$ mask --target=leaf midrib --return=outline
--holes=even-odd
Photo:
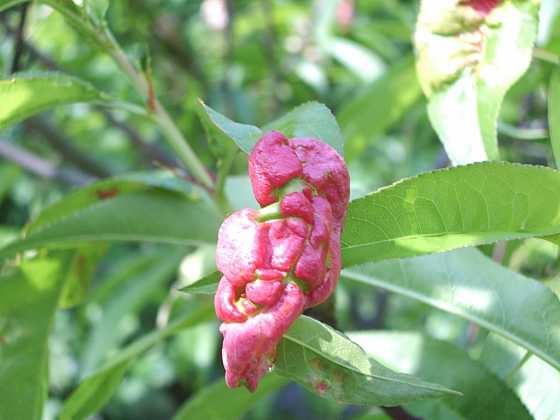
[[[512,341],[533,352],[552,366],[560,371],[560,362],[552,358],[535,346],[518,335],[513,334],[495,324],[493,324],[486,320],[461,309],[460,307],[432,298],[409,289],[386,282],[373,276],[361,274],[345,268],[341,273],[341,277],[345,277],[352,280],[375,285],[384,289],[428,304],[432,306],[446,311],[462,317],[471,321]]]
[[[413,387],[428,389],[437,392],[446,393],[456,395],[462,395],[461,393],[444,387],[432,386],[428,384],[415,384],[394,378],[391,378],[376,374],[371,374],[365,373],[350,365],[342,362],[333,357],[318,350],[306,343],[290,335],[288,330],[283,337],[324,358],[337,365],[350,370],[362,376],[389,382],[402,384]],[[307,317],[305,318],[311,320],[315,323],[320,323],[312,318]],[[352,342],[352,344],[357,346],[358,345]],[[367,358],[367,355],[364,351],[364,354]]]

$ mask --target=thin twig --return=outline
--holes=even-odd
[[[95,108],[104,116],[106,120],[125,134],[143,157],[146,162],[151,163],[161,163],[167,166],[177,166],[177,161],[156,144],[150,144],[132,127],[123,121],[119,120],[105,107],[99,106]],[[25,49],[31,57],[37,61],[45,68],[52,71],[56,71],[65,72],[58,63],[45,54],[28,41],[23,41]],[[14,36],[16,32],[7,27],[8,34]]]
[[[17,164],[24,169],[40,178],[56,180],[69,185],[76,186],[81,186],[92,182],[96,179],[77,170],[65,169],[59,168],[57,165],[42,158],[6,140],[0,140],[0,156],[5,159]]]
[[[24,125],[27,129],[40,135],[50,144],[52,148],[59,152],[64,159],[73,164],[81,170],[97,177],[102,178],[107,177],[111,175],[110,171],[105,167],[94,159],[86,155],[73,145],[71,140],[65,137],[63,133],[55,128],[50,122],[40,116],[36,116],[27,120]]]
[[[207,170],[193,150],[166,110],[156,98],[154,106],[154,119],[161,128],[170,144],[196,180],[201,185],[209,190],[214,189],[214,183]],[[138,94],[146,100],[148,91],[148,83],[141,73],[133,66],[124,52],[114,37],[107,28],[105,34],[107,41],[111,43],[111,56],[125,74],[127,74]]]
[[[16,29],[14,51],[10,73],[14,73],[18,71],[20,67],[20,63],[24,50],[24,33],[26,21],[27,11],[29,6],[27,3],[20,6],[19,13],[20,13],[20,17],[17,30]]]
[[[163,165],[171,167],[177,166],[178,162],[161,148],[158,144],[151,144],[146,141],[137,130],[124,122],[118,119],[109,111],[103,107],[97,107],[97,109],[105,118],[109,123],[123,132],[137,149],[145,160],[149,163],[154,163],[159,166]]]

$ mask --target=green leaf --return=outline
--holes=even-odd
[[[53,223],[94,205],[104,200],[111,199],[119,195],[150,190],[161,190],[182,195],[186,198],[197,200],[200,196],[191,184],[166,171],[152,171],[132,173],[99,181],[90,185],[76,190],[46,208],[30,223],[25,228],[26,233],[31,233]]]
[[[278,130],[288,137],[307,137],[319,139],[333,147],[340,155],[344,155],[344,140],[342,134],[335,118],[330,110],[323,104],[316,102],[307,102],[297,107],[288,113],[264,127],[262,131]]]
[[[182,405],[172,420],[217,420],[242,418],[245,412],[249,410],[255,403],[287,384],[286,380],[272,373],[270,373],[263,378],[255,392],[251,393],[247,389],[242,387],[233,389],[228,388],[225,383],[222,377],[210,385],[205,387]],[[219,400],[219,404],[215,403]]]
[[[198,113],[210,139],[215,135],[216,141],[210,143],[215,151],[223,148],[227,148],[226,141],[231,140],[243,151],[248,154],[252,149],[254,145],[262,135],[262,131],[257,127],[250,125],[238,123],[231,120],[211,108],[199,99],[199,103],[202,110]]]
[[[109,351],[118,347],[120,343],[119,339],[123,339],[121,332],[121,322],[128,316],[133,316],[149,297],[153,295],[154,290],[158,290],[176,274],[178,266],[184,254],[184,250],[180,248],[171,249],[167,247],[161,251],[145,255],[135,255],[133,259],[127,261],[103,283],[111,286],[110,295],[105,299],[93,301],[100,307],[102,313],[95,323],[87,338],[82,360],[82,372],[86,375],[92,372],[107,355]]]
[[[11,269],[0,277],[0,420],[21,419],[40,420],[47,389],[48,338],[52,325],[53,319],[64,283],[65,259],[49,258],[42,258],[23,262],[18,268]]]
[[[210,274],[203,277],[178,290],[185,293],[193,294],[197,294],[210,295],[216,293],[217,285],[222,275],[218,272],[214,272]]]
[[[343,278],[352,280],[382,288],[423,302],[471,321],[514,342],[531,351],[556,368],[560,370],[560,301],[547,287],[536,281],[506,269],[474,249],[465,249],[449,253],[381,263],[371,263],[343,270]]]
[[[99,261],[105,253],[108,248],[102,242],[96,244],[82,247],[72,253],[69,270],[65,281],[65,285],[59,303],[59,308],[66,309],[77,305],[84,301],[87,295],[90,283],[96,269]]]
[[[24,250],[42,247],[74,247],[85,242],[104,241],[148,241],[179,244],[192,244],[214,242],[221,218],[217,211],[203,198],[202,193],[195,190],[190,191],[184,182],[166,178],[160,179],[156,174],[152,180],[146,180],[146,175],[118,178],[93,184],[66,197],[45,210],[36,220],[29,225],[24,238],[11,242],[0,250],[0,259]]]
[[[122,380],[129,366],[142,354],[172,335],[213,318],[214,316],[212,309],[208,304],[198,309],[192,311],[162,329],[153,332],[135,341],[111,359],[110,363],[86,378],[65,402],[59,416],[60,420],[81,420],[95,413],[106,404]]]
[[[368,357],[362,349],[342,334],[312,318],[302,316],[292,326],[284,336],[278,348],[274,371],[279,374],[295,381],[319,395],[346,404],[373,405],[397,405],[410,401],[461,394],[436,384],[429,383],[409,375],[394,372]]]
[[[234,122],[201,102],[204,112],[200,112],[203,124],[210,133],[218,133],[217,139],[218,143],[223,143],[224,137],[233,141],[245,153],[249,154],[256,143],[265,131],[278,130],[288,137],[310,137],[319,139],[332,146],[342,155],[343,151],[343,138],[335,118],[326,106],[317,102],[309,102],[301,105],[282,117],[260,129],[254,126]]]
[[[528,420],[532,419],[527,409],[512,390],[482,364],[470,358],[465,351],[447,342],[430,338],[416,333],[390,332],[350,332],[350,338],[366,349],[366,353],[380,360],[395,369],[403,370],[410,374],[418,375],[457,390],[464,395],[460,398],[446,398],[432,403],[445,406],[464,420],[493,420],[497,418],[516,420]],[[411,403],[409,412],[416,414],[414,407],[424,403]]]
[[[560,188],[560,172],[544,167],[497,162],[488,162],[441,170],[402,180],[350,203],[346,223],[342,237],[342,255],[345,266],[393,258],[402,258],[505,240],[552,235],[560,232],[560,197],[557,193]]]
[[[474,11],[471,7],[453,2],[443,7],[428,0],[423,0],[416,30],[417,65],[420,82],[429,100],[428,109],[431,122],[444,145],[450,159],[455,165],[498,158],[497,131],[497,120],[503,99],[508,90],[526,71],[530,63],[537,30],[539,2],[529,1],[503,1],[486,17]]]
[[[76,78],[56,73],[32,74],[31,75],[19,74],[8,80],[0,80],[0,96],[2,100],[0,104],[0,129],[25,119],[33,115],[57,106],[81,102],[102,101],[107,100],[108,96],[97,90],[91,85]]]
[[[560,66],[557,66],[554,71],[551,80],[549,88],[548,116],[550,139],[552,145],[552,149],[557,168],[560,168]]]
[[[504,240],[546,236],[560,233],[560,198],[556,192],[560,189],[560,172],[544,167],[497,162],[487,162],[441,170],[402,180],[350,203],[342,238],[343,265],[347,267],[362,263],[415,256]]]
[[[557,397],[560,393],[560,372],[553,369],[539,357],[532,357],[526,358],[527,351],[520,347],[494,334],[490,334],[485,341],[483,350],[480,359],[485,365],[497,375],[507,381],[510,385],[516,391],[535,419],[555,419],[560,411],[560,401]]]
[[[402,61],[389,69],[382,77],[373,82],[368,86],[360,88],[360,93],[356,97],[345,103],[338,114],[338,119],[346,138],[345,151],[347,161],[357,157],[364,149],[387,131],[390,127],[401,119],[404,114],[418,99],[421,93],[420,85],[417,80],[413,57],[407,57]]]

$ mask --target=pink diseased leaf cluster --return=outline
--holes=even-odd
[[[224,337],[222,353],[228,387],[236,387],[243,383],[251,390],[255,390],[260,379],[273,365],[276,354],[276,347],[285,332],[305,309],[323,303],[334,291],[341,269],[340,237],[349,199],[349,175],[344,161],[332,147],[316,139],[299,138],[289,139],[280,133],[274,131],[264,135],[255,146],[249,157],[249,173],[254,194],[259,204],[267,209],[244,209],[234,213],[225,220],[220,228],[216,256],[218,269],[223,273],[215,298],[216,315],[223,321],[220,330]],[[265,211],[272,207],[274,211],[270,214]]]

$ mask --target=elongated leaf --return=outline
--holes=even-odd
[[[368,357],[362,349],[342,334],[312,318],[302,316],[292,326],[284,336],[278,348],[278,356],[275,366],[275,372],[299,383],[318,395],[343,403],[365,405],[396,405],[415,400],[440,397],[460,394],[436,384],[426,382],[412,376],[394,372]]]
[[[400,181],[350,203],[345,227],[342,236],[344,265],[349,266],[369,261],[408,257],[503,240],[557,234],[560,230],[560,197],[557,193],[560,189],[560,172],[544,167],[492,162],[487,162],[437,171]]]
[[[203,277],[192,283],[180,289],[181,293],[182,292],[193,294],[202,294],[204,295],[213,294],[216,292],[217,286],[221,276],[219,272],[214,272]]]
[[[253,404],[287,384],[286,380],[273,373],[271,373],[265,376],[254,393],[249,392],[246,388],[239,388],[231,389],[226,386],[224,380],[220,379],[210,385],[205,387],[182,405],[174,417],[173,420],[222,420],[228,418],[234,419],[241,418],[245,412],[249,410]]]
[[[159,181],[155,178],[149,182],[137,180],[119,179],[97,183],[68,196],[44,211],[29,227],[24,238],[10,243],[0,250],[0,258],[7,257],[23,250],[48,246],[75,247],[78,243],[98,241],[150,241],[180,244],[191,244],[209,242],[215,242],[220,217],[215,209],[195,193],[187,194],[182,184],[176,185],[170,180]]]
[[[21,419],[40,420],[47,391],[46,379],[48,358],[48,338],[59,298],[63,287],[66,267],[64,259],[52,258],[43,258],[24,262],[18,268],[12,269],[0,277],[0,420]]]
[[[361,88],[357,97],[345,103],[338,114],[338,119],[347,140],[345,145],[346,159],[352,160],[364,150],[367,145],[372,143],[403,116],[413,103],[417,101],[421,94],[420,86],[417,80],[413,57],[406,57],[403,61],[394,66],[383,76],[366,87]]]
[[[525,420],[533,419],[527,409],[512,390],[481,363],[471,359],[465,351],[447,342],[429,338],[416,333],[388,332],[359,332],[350,334],[350,338],[362,346],[367,353],[394,368],[444,384],[449,387],[458,390],[464,395],[460,398],[446,398],[431,403],[446,406],[464,420],[493,420],[497,418]],[[409,406],[414,409],[414,403]]]
[[[528,349],[556,368],[560,370],[560,303],[557,297],[547,288],[538,282],[511,271],[497,264],[474,249],[466,249],[449,253],[373,264],[366,264],[342,271],[345,278],[380,287],[415,299],[470,320]]]
[[[0,129],[56,106],[80,102],[102,101],[108,99],[106,95],[98,91],[91,85],[78,79],[64,75],[52,73],[32,75],[18,75],[11,79],[0,81],[0,96],[2,100],[0,104]]]
[[[330,110],[323,104],[316,102],[308,102],[299,106],[283,116],[264,127],[262,131],[276,130],[281,132],[288,137],[309,137],[319,139],[335,148],[339,154],[344,155],[344,140],[335,118]]]
[[[262,131],[257,127],[250,125],[238,123],[233,121],[209,107],[201,101],[198,102],[203,110],[199,114],[206,129],[209,135],[211,131],[217,133],[217,143],[224,143],[225,139],[233,140],[241,150],[248,154],[252,149],[254,145],[262,135]]]
[[[65,402],[59,416],[60,420],[81,420],[97,412],[110,398],[122,380],[130,364],[142,354],[168,337],[183,330],[213,318],[213,312],[210,307],[206,305],[191,312],[160,330],[155,331],[132,343],[112,359],[110,363],[86,378]]]
[[[560,67],[557,67],[554,71],[551,80],[549,88],[548,116],[550,137],[553,152],[557,168],[560,168]]]
[[[133,173],[100,181],[74,191],[46,208],[30,223],[25,228],[26,232],[30,233],[67,217],[77,212],[99,203],[104,200],[111,199],[119,195],[150,190],[158,190],[178,193],[189,199],[197,199],[199,195],[190,183],[176,177],[168,172],[154,171],[152,172],[145,172]]]
[[[501,2],[486,16],[469,6],[454,2],[444,6],[428,0],[424,0],[421,6],[415,38],[418,59],[417,65],[420,81],[429,100],[428,110],[431,122],[444,145],[450,159],[455,165],[498,158],[497,131],[497,121],[502,101],[507,91],[526,71],[530,63],[537,30],[539,2],[506,0]]]
[[[233,141],[244,153],[250,153],[255,144],[265,131],[278,130],[289,137],[307,137],[318,138],[334,147],[339,153],[343,155],[343,138],[335,118],[326,106],[317,102],[309,102],[299,106],[287,114],[274,121],[261,129],[254,126],[234,122],[202,103],[206,116],[201,117],[208,131],[212,126]]]

